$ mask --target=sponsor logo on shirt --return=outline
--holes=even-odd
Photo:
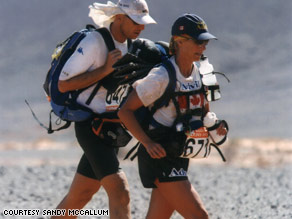
[[[69,76],[69,73],[68,73],[64,71],[62,71],[62,75],[63,74],[67,76]]]
[[[79,53],[83,55],[84,55],[83,50],[82,46],[81,48],[80,46],[77,51]]]
[[[200,88],[200,81],[194,81],[191,83],[181,83],[181,85],[180,90],[183,91],[190,91],[195,90]]]

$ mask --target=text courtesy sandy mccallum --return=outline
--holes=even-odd
[[[1,211],[0,215],[9,217],[12,216],[22,216],[26,217],[35,216],[49,216],[47,217],[56,216],[67,216],[65,215],[72,216],[94,216],[96,217],[109,216],[109,210],[107,209],[67,209],[69,210],[63,209],[5,209]]]

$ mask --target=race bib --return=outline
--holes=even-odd
[[[186,143],[183,154],[182,153],[181,157],[186,158],[205,158],[209,156],[210,152],[209,133],[205,126],[200,128],[192,131],[187,135]]]
[[[106,111],[115,111],[120,105],[120,104],[127,95],[129,91],[130,85],[128,84],[124,84],[126,85],[121,85],[113,92],[109,92],[108,90],[106,97]]]

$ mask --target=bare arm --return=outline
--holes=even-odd
[[[105,77],[113,71],[112,65],[119,59],[121,58],[121,51],[117,49],[114,50],[110,52],[109,51],[107,58],[106,63],[102,66],[101,67],[89,72],[89,71],[76,76],[67,80],[59,80],[58,85],[60,92],[64,92],[85,88],[92,85],[96,83]]]
[[[135,90],[133,90],[129,95],[125,103],[122,107],[118,113],[118,115],[122,122],[133,135],[133,136],[141,142],[149,154],[152,158],[161,158],[166,156],[166,152],[165,151],[161,145],[151,140],[144,131],[138,122],[134,114],[134,111],[143,106],[143,104],[139,98]]]

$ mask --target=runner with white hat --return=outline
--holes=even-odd
[[[98,27],[105,27],[109,32],[112,37],[115,48],[114,50],[109,51],[101,34],[97,31],[90,31],[79,44],[76,50],[65,64],[60,74],[58,85],[60,92],[65,92],[83,89],[77,99],[78,104],[85,105],[92,93],[98,82],[113,72],[113,64],[128,52],[130,40],[137,38],[144,29],[146,24],[156,23],[149,13],[147,3],[143,0],[119,0],[117,5],[109,1],[105,4],[95,3],[89,7],[90,9],[89,15]],[[100,187],[104,187],[109,199],[109,213],[111,218],[131,218],[129,188],[126,176],[120,167],[115,148],[110,144],[105,142],[102,137],[94,134],[92,130],[92,123],[93,118],[82,122],[75,122],[75,134],[80,145],[84,152],[81,158],[74,178],[68,193],[56,208],[61,209],[66,209],[68,214],[68,209],[82,209],[91,199],[93,195],[99,191]],[[96,93],[88,106],[93,112],[99,114],[107,112],[106,101],[107,91],[105,87],[101,86]]]

